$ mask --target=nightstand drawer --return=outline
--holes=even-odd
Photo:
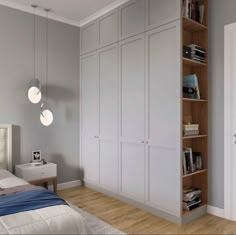
[[[31,181],[43,179],[48,178],[52,178],[57,176],[57,169],[56,164],[48,163],[48,164],[40,166],[35,166],[33,167],[28,164],[22,165],[17,165],[16,168],[16,176],[23,179],[27,181]]]

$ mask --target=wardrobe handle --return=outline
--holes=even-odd
[[[144,144],[145,142],[146,141],[141,141],[141,144]]]

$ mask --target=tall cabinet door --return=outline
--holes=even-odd
[[[116,192],[118,191],[118,47],[116,43],[114,45],[104,48],[98,52],[99,56],[100,92],[100,165],[100,169],[99,173],[100,179],[100,185],[106,188]]]
[[[120,189],[121,193],[134,199],[140,201],[144,202],[145,178],[145,50],[144,35],[131,38],[120,43],[120,71],[121,105],[120,109],[121,113],[120,138],[120,182],[121,186]]]
[[[181,119],[181,95],[180,60],[181,56],[180,41],[180,24],[178,20],[177,23],[172,23],[154,30],[146,33],[146,37],[147,65],[148,91],[149,91],[148,100],[148,106],[149,108],[147,117],[148,121],[148,149],[147,180],[147,203],[152,206],[180,217],[180,187],[181,183],[180,178],[181,167],[180,152],[181,154],[180,146],[181,126],[180,128]]]
[[[84,169],[85,181],[88,181],[92,183],[98,183],[99,163],[99,107],[99,87],[98,58],[97,53],[91,53],[81,58],[81,155],[82,165]]]

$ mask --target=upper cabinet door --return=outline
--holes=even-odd
[[[81,28],[80,34],[80,54],[82,55],[90,52],[97,49],[98,47],[98,26],[97,21],[93,21],[95,22],[90,23],[87,25]]]
[[[143,34],[138,36],[125,40],[120,43],[120,65],[121,99],[121,134],[122,140],[130,141],[136,143],[141,143],[145,138],[145,49],[144,38]]]
[[[176,149],[180,142],[180,127],[179,123],[181,123],[180,117],[181,89],[181,80],[180,76],[181,70],[181,64],[180,60],[181,56],[180,41],[180,23],[176,22],[153,30],[146,33],[147,68],[147,72],[149,93],[149,106],[148,119],[149,123],[148,128],[148,139],[155,145],[164,148]]]
[[[146,3],[146,30],[148,30],[174,21],[178,19],[180,19],[181,11],[181,1],[179,0],[147,0]]]
[[[98,57],[97,53],[92,53],[85,56],[81,57],[81,126],[81,131],[83,136],[87,136],[92,137],[99,135],[99,76],[98,61]]]
[[[145,0],[131,0],[126,3],[119,8],[119,39],[121,40],[144,32],[145,30]]]
[[[113,46],[106,47],[98,51],[99,57],[100,91],[100,137],[104,140],[111,140],[116,141],[118,137],[118,48],[117,44],[111,45]]]
[[[99,48],[110,45],[118,41],[118,11],[117,9],[115,10],[110,12],[98,20],[99,34]]]

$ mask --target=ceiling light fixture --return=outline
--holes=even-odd
[[[41,106],[41,110],[40,119],[41,123],[45,126],[50,126],[53,122],[53,114],[50,110],[45,108],[46,105],[47,107],[48,93],[48,44],[49,46],[48,37],[48,30],[49,32],[48,21],[49,21],[48,14],[50,11],[50,9],[45,9],[47,20],[46,38],[46,97],[45,101]]]
[[[34,79],[30,81],[28,91],[28,99],[29,99],[31,103],[36,104],[40,102],[42,97],[41,89],[41,85],[39,79],[36,78],[36,11],[37,5],[32,5],[32,7],[34,10]]]

